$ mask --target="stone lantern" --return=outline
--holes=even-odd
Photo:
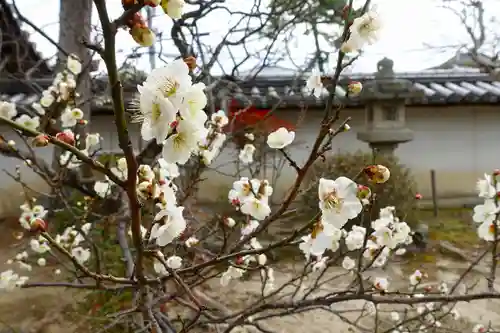
[[[415,88],[412,83],[408,80],[399,79],[395,78],[393,68],[393,61],[386,57],[378,62],[374,80],[369,81],[364,83],[361,98],[365,105],[365,128],[357,133],[357,138],[362,141],[367,142],[378,154],[392,154],[399,144],[413,140],[413,132],[406,127],[405,116],[406,109],[405,106],[409,98],[423,97],[423,92]]]

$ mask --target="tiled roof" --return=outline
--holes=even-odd
[[[424,104],[460,104],[465,103],[500,104],[500,81],[495,81],[489,76],[474,69],[456,69],[428,70],[411,73],[395,73],[395,78],[410,81],[414,88],[422,91],[421,97],[411,99],[408,103],[419,105]],[[295,78],[289,75],[259,75],[251,80],[242,80],[237,78],[219,77],[209,86],[217,102],[224,98],[235,99],[245,105],[251,103],[257,107],[269,107],[278,103],[280,107],[291,107],[299,105],[308,105],[312,107],[320,107],[324,105],[326,98],[326,93],[317,99],[309,93],[305,87],[305,75],[300,78]],[[21,90],[17,87],[12,89],[12,84],[4,80],[0,80],[0,100],[6,100],[28,106],[39,98],[27,88]],[[348,106],[354,106],[364,104],[360,98],[353,98],[345,99],[345,90],[347,84],[351,79],[365,83],[375,79],[374,74],[353,74],[348,77],[342,77],[336,91],[338,99]],[[104,110],[111,108],[111,101],[108,95],[104,93],[105,89],[95,89],[93,109]],[[127,106],[135,96],[135,84],[125,85],[125,102]],[[39,87],[45,87],[50,81],[34,80]],[[101,87],[98,83],[95,87]]]
[[[36,44],[29,40],[30,33],[22,29],[20,20],[16,16],[12,5],[5,0],[0,0],[0,19],[2,23],[2,29],[0,29],[0,35],[6,46],[13,37],[16,43],[21,43],[24,47],[20,47],[16,48],[17,52],[24,52],[21,54],[15,55],[16,59],[12,61],[18,61],[22,60],[23,64],[19,64],[19,68],[23,70],[32,71],[32,76],[52,74],[52,72],[41,53],[37,51]],[[10,73],[15,75],[28,73]]]
[[[410,81],[415,89],[422,91],[422,96],[408,100],[409,104],[446,104],[469,103],[500,103],[500,81],[494,81],[488,74],[482,73],[477,69],[469,68],[454,68],[452,69],[428,70],[417,72],[395,73],[394,78]],[[235,98],[242,104],[252,103],[253,105],[266,107],[278,103],[284,107],[300,104],[312,106],[323,106],[328,93],[324,90],[321,97],[315,98],[306,87],[305,80],[300,78],[281,76],[268,77],[264,76],[259,76],[254,79],[243,81],[232,79],[233,82],[218,83],[217,91],[222,86],[227,90],[224,94]],[[349,81],[358,81],[365,83],[375,79],[375,74],[352,74],[341,78],[336,90],[336,95],[340,101],[351,106],[363,104],[362,98],[352,98],[346,99],[346,87]]]

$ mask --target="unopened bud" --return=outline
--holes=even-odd
[[[234,227],[235,223],[235,220],[233,218],[229,217],[226,217],[224,221],[227,226],[231,228]]]
[[[499,176],[500,174],[500,169],[495,169],[493,172],[493,176]]]
[[[417,200],[421,200],[423,197],[420,193],[416,193],[415,195],[415,199]]]
[[[348,131],[352,128],[347,124],[346,123],[343,127],[343,131],[347,132]]]
[[[47,135],[41,134],[40,134],[33,139],[32,144],[35,147],[46,147],[49,143],[49,139]]]
[[[341,52],[345,53],[345,54],[353,52],[354,50],[353,46],[349,43],[348,42],[344,42],[341,46],[340,48]]]
[[[388,181],[390,177],[390,172],[388,168],[382,165],[372,165],[368,166],[363,170],[365,174],[369,179],[371,181],[375,183],[380,184],[384,183]]]
[[[7,142],[8,146],[13,147],[15,146],[15,142],[16,141],[10,140]]]
[[[35,218],[30,221],[30,222],[31,229],[34,231],[46,231],[47,227],[47,223],[43,219],[39,218]]]
[[[60,140],[60,141],[64,142],[69,145],[74,145],[75,141],[75,137],[73,133],[71,131],[67,130],[63,131],[56,134],[56,139]]]
[[[148,47],[154,44],[155,40],[155,34],[147,27],[143,25],[134,25],[130,30],[129,32],[136,43],[137,43],[142,46],[147,47]]]
[[[193,71],[197,66],[196,62],[196,58],[192,56],[188,56],[190,57],[184,58],[184,61],[190,70]]]
[[[371,192],[370,188],[364,185],[358,185],[357,196],[360,200],[368,200],[371,196]]]
[[[348,88],[349,96],[354,97],[358,96],[361,92],[363,88],[362,83],[358,81],[352,81],[348,84]]]

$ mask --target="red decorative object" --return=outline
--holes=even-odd
[[[244,142],[248,140],[244,138],[245,133],[252,133],[256,136],[263,135],[267,135],[282,127],[283,127],[290,131],[295,130],[295,126],[289,122],[276,117],[269,109],[258,108],[253,105],[245,108],[240,106],[241,104],[236,100],[232,100],[229,106],[228,113],[229,122],[224,131],[232,133],[236,143],[240,145],[244,145]]]

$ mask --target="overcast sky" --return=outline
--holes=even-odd
[[[465,44],[468,40],[463,28],[456,17],[449,11],[438,7],[439,0],[373,0],[384,21],[385,25],[378,43],[365,49],[365,53],[356,63],[353,69],[357,72],[373,72],[376,67],[376,62],[385,56],[395,60],[395,71],[416,71],[440,64],[453,56],[458,45]],[[57,41],[58,27],[58,7],[59,0],[16,0],[17,5],[23,14]],[[210,32],[209,41],[212,45],[216,45],[225,31],[231,18],[218,14],[204,20],[202,27],[202,32]],[[313,49],[312,37],[304,36],[292,45],[291,52],[299,64],[308,56],[304,51]],[[55,49],[43,37],[33,34],[31,38],[37,45],[37,49],[47,56],[55,53]],[[118,35],[118,44],[123,54],[129,53],[134,44],[127,32],[121,31]],[[154,27],[161,31],[170,31],[171,22],[167,16],[158,16],[154,22]],[[107,0],[109,10],[112,17],[119,16],[121,9],[120,0]],[[149,60],[145,57],[134,64],[144,70],[149,68]],[[230,6],[240,6],[253,1],[232,0],[226,0]],[[500,3],[490,7],[500,13]],[[284,67],[290,67],[291,63],[285,61],[279,64]],[[228,54],[224,54],[223,61],[228,61]],[[436,46],[430,50],[426,44]],[[172,48],[170,53],[174,53],[176,49]],[[162,10],[158,8],[157,13]],[[156,64],[161,65],[161,61]]]

